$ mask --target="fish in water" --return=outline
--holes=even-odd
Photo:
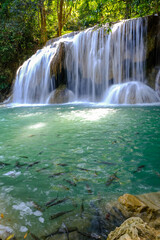
[[[38,203],[34,202],[32,202],[34,208],[35,208],[41,212],[45,211],[44,210]]]
[[[58,195],[57,197],[51,200],[44,205],[47,207],[53,203],[58,199]]]
[[[81,218],[83,218],[84,208],[84,199],[82,199],[82,202],[80,208],[80,214]]]
[[[27,136],[29,137],[33,137],[37,135],[32,135],[34,134]]]
[[[106,186],[109,186],[113,181],[118,180],[119,180],[119,179],[116,174],[118,173],[116,171],[115,173],[111,175],[108,179],[106,183]]]
[[[15,165],[16,168],[20,168],[27,165],[27,163],[20,163],[18,160]]]
[[[68,200],[68,198],[66,198],[56,201],[53,202],[46,207],[48,208],[52,206],[60,204]]]
[[[37,154],[40,155],[45,151],[41,151]]]
[[[77,168],[83,171],[87,171],[87,172],[91,170],[89,170],[84,168],[79,167]]]
[[[145,165],[141,165],[138,167],[137,168],[135,171],[132,172],[135,173],[140,172],[143,167],[144,169]]]
[[[60,163],[56,165],[63,166],[67,166],[69,165],[64,163]]]
[[[34,234],[30,232],[31,237],[35,240],[40,240],[40,238],[39,238]]]
[[[65,181],[69,183],[69,184],[73,186],[77,186],[76,183],[70,180],[66,179],[64,179]]]
[[[21,158],[26,158],[27,159],[29,157],[25,156],[18,156]]]
[[[34,162],[30,164],[29,164],[27,168],[31,167],[41,162],[37,161],[35,162]]]
[[[160,173],[159,172],[155,172],[155,174],[159,177],[160,177]]]
[[[46,167],[36,170],[36,172],[40,172],[49,168],[50,167]]]
[[[87,184],[86,183],[86,188],[89,194],[93,194],[93,193],[89,185]]]
[[[2,168],[6,166],[7,166],[11,165],[8,163],[0,162],[0,167]]]
[[[55,219],[66,214],[73,211],[74,210],[70,210],[68,211],[64,211],[54,214],[50,217],[50,221],[51,220]]]
[[[58,172],[60,173],[55,173],[49,176],[51,178],[52,177],[56,177],[62,175],[63,175],[67,172]]]

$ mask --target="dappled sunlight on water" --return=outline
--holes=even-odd
[[[101,119],[106,117],[108,115],[113,115],[118,110],[112,109],[105,109],[101,108],[103,109],[98,109],[76,110],[70,112],[65,114],[64,116],[62,113],[61,117],[66,119],[69,120],[77,120],[85,122],[86,121],[97,121],[101,120]]]
[[[87,105],[69,105],[43,106],[19,108],[0,108],[0,117],[6,121],[0,121],[0,199],[0,209],[7,218],[1,220],[5,222],[16,231],[20,238],[29,230],[40,236],[47,234],[59,227],[64,222],[70,226],[89,226],[93,215],[95,214],[97,208],[102,209],[106,202],[111,201],[126,192],[133,194],[140,194],[146,192],[159,191],[159,175],[160,171],[159,162],[160,128],[160,106],[130,107],[112,107],[108,108],[104,107]],[[58,199],[55,201],[63,201],[54,206],[46,207],[46,203],[53,199]],[[51,216],[63,211],[68,211],[64,216],[58,217],[51,221]],[[84,205],[83,219],[82,216],[82,201]]]

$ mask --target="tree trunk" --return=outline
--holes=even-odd
[[[125,18],[128,19],[131,17],[131,0],[125,0],[126,4]]]
[[[47,37],[46,24],[46,13],[44,5],[44,0],[42,2],[41,0],[39,6],[41,18],[41,43],[43,44],[47,41]]]
[[[57,3],[57,9],[58,23],[58,36],[61,36],[62,32],[63,24],[63,10],[64,0],[59,0],[61,1],[58,0]]]

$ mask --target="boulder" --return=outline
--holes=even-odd
[[[67,89],[65,85],[60,85],[57,89],[51,92],[48,99],[48,103],[53,104],[57,104],[66,103],[74,100],[74,95],[72,91],[68,89]]]
[[[112,230],[113,228],[113,223],[111,226],[111,222],[112,223],[116,222],[117,227],[118,226],[127,219],[131,217],[139,217],[145,222],[152,228],[154,228],[160,235],[160,192],[156,192],[158,193],[150,193],[136,196],[129,194],[123,194],[125,195],[119,197],[117,201],[111,205],[106,205],[106,214],[108,221],[108,227]]]
[[[118,227],[113,231],[109,234],[107,240],[154,240],[159,239],[156,230],[152,228],[140,218],[138,217],[132,217],[128,219],[119,227]]]
[[[62,84],[66,84],[67,82],[67,76],[65,70],[65,46],[64,42],[60,42],[58,45],[57,49],[51,61],[50,68],[50,70],[51,76],[55,78],[55,82],[56,88],[60,85]]]
[[[127,211],[135,212],[139,213],[146,210],[149,207],[146,205],[135,196],[130,194],[124,194],[124,195],[119,197],[118,200],[120,204],[122,204]]]

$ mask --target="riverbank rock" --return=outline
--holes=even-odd
[[[132,217],[128,219],[127,219],[121,226],[117,228],[112,232],[109,235],[107,239],[108,240],[154,240],[159,239],[156,230],[152,228],[140,218],[138,217]]]
[[[113,203],[109,204],[106,204],[106,213],[107,227],[108,233],[109,233],[115,229],[115,227],[119,227],[123,222],[130,218],[139,218],[143,220],[149,227],[154,229],[156,232],[157,236],[160,236],[160,192],[156,192],[158,193],[149,193],[135,196],[130,194],[125,194],[119,197],[117,201]],[[125,240],[133,240],[131,239],[137,240],[135,239],[141,240],[141,238],[134,238],[136,239],[129,237],[131,238],[110,238],[106,240],[108,240],[112,239],[112,240],[116,239]],[[142,238],[143,240],[147,239],[152,240],[149,238]],[[152,238],[154,239],[156,240],[156,238]]]
[[[48,103],[53,104],[57,104],[66,103],[74,100],[74,96],[73,92],[68,89],[67,89],[65,85],[60,85],[56,90],[52,91],[48,99]]]

